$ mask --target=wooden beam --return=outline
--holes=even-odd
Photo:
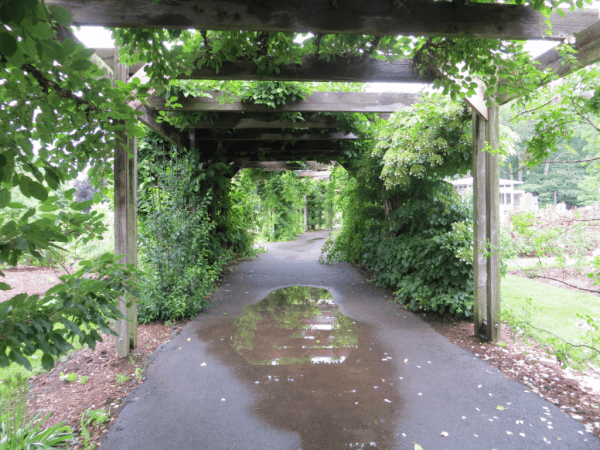
[[[217,70],[205,66],[200,69],[194,69],[189,76],[184,74],[176,77],[179,79],[208,80],[249,80],[272,81],[337,82],[392,82],[415,83],[432,83],[436,76],[431,72],[421,75],[418,69],[414,68],[412,62],[407,59],[397,60],[392,63],[372,58],[338,58],[330,61],[314,57],[303,60],[301,64],[279,65],[279,73],[261,76],[257,75],[258,68],[255,63],[243,60],[232,62],[226,62]]]
[[[584,29],[599,18],[596,11],[567,13],[564,19],[555,13],[548,19],[528,6],[518,5],[453,2],[439,2],[428,0],[398,3],[387,0],[346,0],[338,6],[336,2],[317,0],[305,0],[296,2],[244,0],[213,0],[172,2],[148,0],[106,0],[100,1],[78,0],[46,0],[46,5],[59,5],[69,9],[76,26],[87,25],[126,28],[153,28],[252,31],[304,32],[381,35],[406,35],[452,37],[469,37],[518,40],[550,38],[560,40]],[[546,24],[546,20],[551,22],[551,28]],[[551,36],[545,35],[550,28]]]
[[[138,116],[138,119],[161,137],[168,142],[181,148],[187,148],[188,144],[185,142],[186,140],[183,133],[168,123],[162,122],[161,123],[157,122],[158,113],[154,109],[136,100],[131,106],[135,109],[142,112],[143,116]]]
[[[499,167],[500,167],[498,150],[500,146],[499,131],[500,118],[498,105],[494,101],[489,109],[489,116],[486,126],[486,140],[493,151],[486,151],[487,155],[486,199],[487,205],[486,241],[489,248],[489,255],[487,259],[487,291],[486,295],[487,305],[487,331],[486,336],[489,341],[496,342],[500,340],[501,332],[500,328],[501,324],[500,317],[501,313],[500,278],[500,229],[499,192]]]
[[[266,151],[273,152],[310,151],[340,151],[338,142],[327,140],[309,140],[307,141],[297,141],[294,143],[287,141],[273,141],[265,142],[259,141],[246,142],[240,141],[226,142],[227,154],[244,152],[251,153],[262,152]]]
[[[278,151],[272,152],[264,152],[260,154],[244,155],[227,155],[228,159],[234,160],[245,159],[249,162],[269,162],[292,161],[299,161],[305,158],[310,160],[321,159],[336,160],[343,156],[343,152],[338,150],[339,151],[307,151],[285,152]]]
[[[563,77],[571,73],[576,70],[594,63],[600,60],[600,21],[595,23],[588,28],[576,34],[575,37],[576,41],[573,47],[578,52],[576,56],[577,64],[568,64],[562,65],[559,54],[556,50],[552,49],[539,56],[536,60],[541,63],[540,69],[551,69],[554,74]]]
[[[536,61],[540,63],[539,70],[544,70],[549,69],[560,78],[562,78],[580,69],[596,62],[600,61],[600,20],[575,35],[576,43],[572,46],[578,52],[576,56],[577,64],[562,64],[561,58],[559,53],[556,49],[551,49],[534,59]],[[504,104],[518,96],[514,95],[509,96],[505,94],[498,98],[498,104]]]
[[[93,50],[95,50],[95,54],[100,58],[112,69],[114,65],[114,60],[112,57],[113,48],[97,48]],[[141,69],[144,63],[137,63],[131,66],[127,66],[128,78],[134,74]]]
[[[305,116],[305,120],[298,120],[294,121],[290,119],[280,120],[272,113],[254,113],[222,112],[218,114],[218,118],[201,120],[193,123],[187,126],[188,129],[221,129],[226,128],[249,129],[259,129],[306,128],[322,129],[323,128],[337,128],[341,126],[341,122],[330,116],[317,115],[317,114]]]
[[[497,342],[500,338],[500,258],[499,247],[500,239],[499,206],[499,160],[498,155],[484,149],[489,145],[492,149],[497,149],[499,145],[499,117],[497,104],[493,103],[488,111],[489,115],[487,122],[478,112],[473,111],[473,153],[474,251],[474,297],[473,314],[475,334],[483,334],[489,340]]]
[[[267,141],[314,140],[356,140],[361,138],[351,133],[349,135],[342,131],[323,132],[319,131],[305,131],[285,133],[258,129],[246,130],[236,131],[229,133],[224,132],[220,133],[208,132],[196,132],[195,137],[196,140],[211,140],[220,139],[224,141]]]
[[[120,262],[137,266],[137,138],[121,134],[122,141],[117,143],[114,161],[114,196],[115,210],[114,219],[115,239],[114,248],[117,255],[124,255]],[[127,319],[117,320],[115,324],[115,345],[117,356],[121,358],[129,355],[129,349],[137,347],[137,306],[134,299],[127,293],[118,299],[118,309]],[[114,81],[119,80],[127,82],[126,66],[115,61],[114,68]],[[130,302],[134,303],[128,309],[127,305]],[[117,57],[115,49],[115,58]]]
[[[299,177],[302,177],[318,179],[329,179],[331,172],[315,171],[306,170],[304,171],[300,171],[295,174]]]
[[[214,112],[231,111],[270,112],[356,112],[391,113],[416,103],[420,94],[392,93],[337,92],[316,92],[304,99],[290,100],[284,105],[280,105],[275,109],[263,104],[258,104],[242,102],[238,99],[233,102],[220,103],[219,98],[222,93],[212,91],[209,97],[187,98],[181,98],[176,102],[183,106],[176,111],[199,111]],[[150,97],[147,103],[156,110],[174,110],[174,107],[167,107],[164,99],[157,97]]]
[[[269,162],[266,161],[262,162],[251,162],[249,161],[244,164],[243,168],[253,168],[262,169],[265,171],[279,171],[302,170],[306,168],[314,170],[326,170],[328,167],[328,165],[309,161],[303,164],[299,163],[289,163],[281,161]]]
[[[189,139],[186,139],[184,132],[174,127],[166,122],[158,122],[158,113],[151,107],[139,100],[135,100],[128,103],[129,106],[135,110],[143,112],[143,114],[137,118],[166,141],[183,149],[189,146]],[[146,78],[144,70],[144,66],[132,76],[143,80]],[[154,90],[153,89],[149,92],[152,94]]]

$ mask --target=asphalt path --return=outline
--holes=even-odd
[[[294,242],[270,244],[267,253],[252,261],[244,262],[231,272],[211,300],[213,306],[188,324],[171,342],[160,348],[146,374],[147,380],[126,398],[118,419],[101,446],[102,450],[229,449],[296,449],[363,448],[415,449],[416,443],[425,450],[452,449],[600,449],[600,442],[579,423],[561,410],[464,350],[452,344],[413,314],[388,301],[387,292],[370,283],[358,269],[346,263],[320,265],[317,260],[328,232],[313,232],[302,235]],[[225,340],[209,338],[221,330],[225,334],[229,321],[276,289],[300,285],[329,289],[343,314],[352,318],[366,330],[361,336],[355,355],[362,349],[385,363],[385,375],[378,374],[387,390],[385,402],[368,413],[373,415],[372,427],[339,431],[356,437],[356,443],[347,440],[333,446],[326,438],[328,427],[340,426],[329,421],[327,403],[335,400],[324,391],[314,397],[315,405],[304,405],[308,398],[298,384],[282,378],[277,391],[267,391],[263,385],[280,368],[265,366],[250,368]],[[323,379],[324,390],[335,390],[330,379],[336,372],[323,367],[308,367],[304,373],[314,375],[313,386],[321,384],[318,373],[329,373],[329,379]],[[303,409],[280,405],[294,405],[294,394],[303,402]],[[359,361],[351,355],[339,367]],[[353,423],[352,408],[345,411],[349,424]],[[379,389],[372,382],[358,390]],[[378,421],[387,420],[383,429]]]

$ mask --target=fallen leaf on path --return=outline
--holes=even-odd
[[[205,367],[207,365],[206,362],[204,362],[200,364],[202,366],[200,367]]]
[[[191,341],[191,337],[189,337],[188,336],[187,341]]]
[[[408,364],[408,359],[405,359],[403,362],[406,364],[407,362]]]
[[[495,408],[498,410],[505,410],[505,408],[503,406],[499,405]]]
[[[423,450],[423,447],[418,444],[415,443],[414,450]]]

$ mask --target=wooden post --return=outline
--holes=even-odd
[[[115,254],[125,254],[122,263],[137,265],[137,139],[128,137],[124,132],[120,137],[123,141],[118,143],[115,150],[114,174],[115,184],[115,213],[114,217],[115,235]],[[130,348],[134,348],[137,344],[137,306],[133,298],[123,295],[118,302],[119,311],[129,320],[124,319],[117,321],[115,330],[118,334],[115,338],[115,345],[118,358],[128,356]],[[114,80],[127,81],[127,68],[125,64],[118,63],[118,54],[115,48]],[[133,301],[133,305],[128,309],[126,305],[129,301]]]
[[[487,122],[478,112],[473,111],[473,176],[474,228],[474,322],[476,334],[484,334],[488,340],[497,341],[500,336],[500,264],[499,243],[500,239],[499,210],[499,165],[498,156],[484,150],[488,144],[492,148],[499,148],[499,125],[497,104],[494,103],[489,109]]]
[[[304,232],[306,233],[308,230],[308,212],[307,197],[308,196],[304,195]]]
[[[487,175],[486,179],[487,203],[487,212],[488,212],[486,237],[490,252],[487,262],[487,330],[486,337],[493,342],[500,340],[500,316],[501,312],[500,297],[500,222],[499,199],[499,158],[497,154],[487,153]],[[489,118],[486,124],[486,140],[492,149],[499,149],[499,111],[497,103],[493,102],[488,114]]]
[[[486,123],[482,116],[473,110],[473,229],[474,237],[473,246],[474,256],[473,260],[474,278],[474,303],[473,308],[474,330],[476,335],[484,332],[484,321],[487,316],[486,308],[487,304],[486,300],[487,274],[485,253],[486,241],[486,230],[487,202],[485,185],[487,164],[486,166],[487,153],[481,151],[485,147]]]

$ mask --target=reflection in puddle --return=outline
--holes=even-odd
[[[302,449],[387,448],[393,440],[393,423],[400,401],[393,384],[393,368],[389,357],[372,337],[370,327],[341,314],[329,291],[312,287],[295,286],[273,291],[263,300],[248,307],[236,318],[213,321],[200,331],[200,338],[213,343],[211,351],[235,368],[234,373],[257,392],[254,413],[271,424],[301,434]]]

